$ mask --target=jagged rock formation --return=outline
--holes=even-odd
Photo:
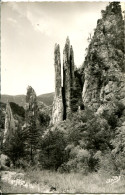
[[[75,104],[79,106],[82,105],[83,109],[87,107],[91,107],[96,113],[101,113],[105,110],[115,110],[119,101],[125,106],[125,62],[124,31],[124,23],[122,15],[121,7],[119,2],[112,2],[107,6],[105,11],[102,10],[102,19],[97,20],[97,26],[95,30],[94,35],[91,39],[87,54],[83,66],[80,70],[81,79],[79,75],[79,71],[74,71],[74,59],[73,50],[70,44],[69,38],[67,38],[63,54],[63,88],[62,92],[63,104],[63,120],[67,119],[73,111],[77,111]],[[83,90],[81,91],[81,87],[83,84]],[[82,102],[81,97],[80,92],[82,95]],[[54,115],[52,112],[52,119]],[[78,87],[80,89],[77,91]],[[58,74],[55,75],[58,77]],[[78,97],[75,95],[78,94]]]
[[[107,7],[105,11],[102,11],[102,19],[97,20],[97,27],[94,34],[93,38],[92,38],[88,49],[88,53],[85,59],[84,66],[84,71],[85,79],[82,96],[84,105],[92,107],[96,111],[101,112],[105,109],[110,109],[114,106],[114,102],[120,101],[125,104],[125,69],[124,54],[125,50],[124,45],[124,22],[122,16],[121,8],[118,2],[111,2]]]
[[[4,134],[3,143],[4,143],[9,140],[9,139],[14,132],[15,132],[16,126],[14,118],[12,112],[9,102],[8,101],[6,107],[5,122],[5,127]]]
[[[63,99],[64,109],[64,113],[63,117],[64,119],[68,118],[71,112],[71,101],[73,88],[74,80],[74,55],[72,46],[70,46],[70,42],[68,37],[67,36],[66,42],[63,53]]]
[[[51,123],[54,124],[58,122],[63,120],[63,104],[62,91],[61,76],[61,65],[60,52],[60,48],[58,44],[55,45],[54,55],[54,59],[55,75],[55,94],[53,103],[53,107],[52,114],[53,112],[52,116],[53,114],[52,118]]]
[[[59,45],[56,44],[55,46],[54,57],[55,75],[55,95],[53,104],[53,108],[52,115],[51,124],[54,124],[63,120],[64,120],[70,116],[71,110],[71,106],[72,102],[71,101],[73,94],[74,76],[74,57],[72,45],[71,47],[70,44],[69,38],[67,38],[63,53],[63,86],[62,88],[61,79],[62,81],[61,69],[60,50]]]
[[[32,117],[33,115],[34,119],[36,119],[37,121],[38,111],[37,98],[36,94],[34,90],[31,86],[28,86],[27,90],[26,99],[26,110],[25,119],[27,124],[28,122],[29,117]]]

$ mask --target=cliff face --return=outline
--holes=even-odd
[[[87,55],[85,59],[84,66],[84,70],[85,80],[82,94],[83,102],[85,106],[90,106],[96,111],[101,112],[105,109],[110,109],[114,107],[114,103],[119,101],[125,104],[125,77],[124,46],[124,24],[122,16],[121,8],[118,2],[112,2],[107,7],[105,11],[102,11],[102,19],[98,20],[94,35],[91,41],[89,46]]]
[[[63,105],[62,92],[61,77],[61,66],[60,53],[60,49],[59,45],[56,44],[55,46],[54,55],[54,59],[55,75],[55,94],[53,103],[52,118],[51,123],[54,124],[58,122],[63,120]]]
[[[16,126],[14,118],[12,112],[9,102],[8,102],[6,106],[5,121],[5,127],[4,134],[3,143],[5,143],[8,139],[9,141],[9,139],[14,132],[15,132]]]

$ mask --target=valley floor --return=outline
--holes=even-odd
[[[64,173],[64,174],[59,173],[50,171],[41,171],[37,170],[25,172],[21,170],[16,170],[12,171],[2,171],[1,174],[1,189],[2,193],[55,193],[53,194],[60,193],[112,193],[125,193],[125,176],[117,177],[119,179],[114,179],[114,183],[110,177],[110,181],[108,176],[102,176],[98,174],[90,174],[86,176],[85,175],[73,173],[69,174]]]

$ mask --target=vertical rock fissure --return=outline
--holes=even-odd
[[[66,88],[62,87],[62,91],[63,103],[63,120],[66,120],[67,117],[66,112],[66,102],[65,93],[65,89]]]

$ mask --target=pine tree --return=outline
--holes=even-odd
[[[27,127],[23,130],[25,131],[23,131],[26,138],[25,145],[26,143],[26,148],[29,150],[30,160],[32,163],[33,161],[36,150],[37,148],[38,150],[39,145],[39,141],[40,133],[38,127],[37,129],[36,119],[33,115],[28,117],[28,122]]]

